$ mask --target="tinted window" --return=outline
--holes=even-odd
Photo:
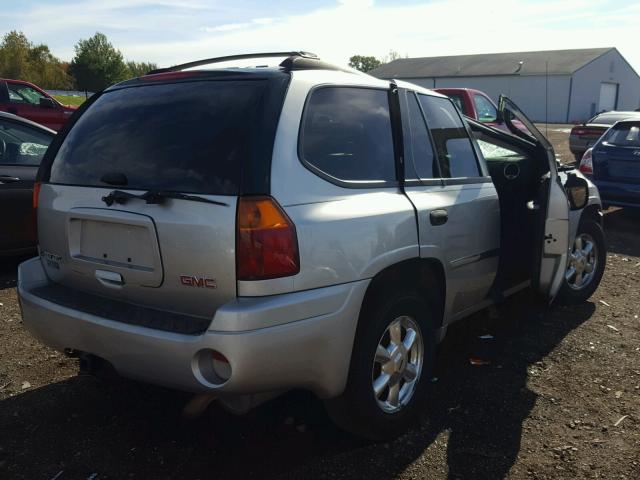
[[[477,114],[479,122],[495,122],[497,118],[497,111],[491,101],[482,95],[475,94],[474,97],[474,101]]]
[[[611,128],[606,134],[603,140],[609,144],[617,146],[640,148],[640,123],[630,124],[632,123],[622,123],[624,124],[619,124]]]
[[[104,187],[109,185],[101,180],[106,174],[123,174],[126,178],[128,188],[147,190],[155,189],[172,191],[228,195],[238,193],[242,162],[257,148],[256,137],[263,129],[257,119],[266,85],[261,81],[200,81],[169,84],[150,85],[116,90],[105,93],[80,117],[64,141],[52,165],[50,181],[56,183]]]
[[[24,103],[34,105],[39,105],[40,99],[46,97],[36,90],[30,87],[23,85],[19,84],[15,84],[7,83],[8,86],[10,102],[15,103]]]
[[[423,116],[415,94],[408,92],[408,109],[410,125],[413,161],[411,165],[413,171],[408,167],[406,174],[407,178],[421,178],[425,179],[439,177],[435,163],[435,158],[432,146]]]
[[[315,90],[309,98],[304,116],[301,138],[301,155],[304,160],[322,172],[340,180],[377,182],[395,180],[395,165],[387,91],[372,89],[330,87]]]
[[[450,100],[443,98],[419,95],[420,102],[426,115],[427,122],[433,138],[440,165],[442,176],[446,178],[469,177],[479,177],[479,171],[474,150],[463,123],[458,113]]]
[[[53,134],[42,132],[32,128],[8,121],[0,120],[0,164],[9,165],[30,165],[37,166],[41,163],[42,158],[53,138]]]

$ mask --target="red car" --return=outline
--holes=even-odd
[[[490,98],[490,97],[483,92],[478,90],[467,88],[436,88],[432,90],[447,96],[448,96],[465,116],[484,124],[511,133],[504,120],[499,113],[499,109]],[[533,135],[522,123],[516,119],[512,123],[526,134]]]
[[[37,86],[25,81],[5,79],[0,79],[0,111],[7,112],[30,120],[45,126],[56,131],[60,130],[70,116],[77,108],[63,105]]]
[[[486,123],[492,126],[499,126],[500,122],[498,118],[498,108],[486,94],[477,90],[466,88],[435,88],[433,90],[447,96],[453,100],[456,105],[464,115],[482,123]]]

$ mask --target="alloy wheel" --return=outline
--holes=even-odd
[[[598,256],[597,245],[593,237],[586,233],[581,233],[576,236],[572,251],[569,257],[565,278],[568,285],[575,290],[581,290],[587,287],[593,280],[597,271],[598,261]]]
[[[378,343],[373,364],[372,375],[372,389],[378,405],[382,410],[388,413],[394,413],[400,410],[408,404],[416,390],[422,371],[424,359],[424,348],[423,341],[419,326],[415,320],[408,316],[399,316],[389,324]]]

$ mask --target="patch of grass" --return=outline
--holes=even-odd
[[[73,96],[57,95],[53,95],[53,97],[61,103],[65,105],[79,106],[80,105],[86,100],[84,96]]]

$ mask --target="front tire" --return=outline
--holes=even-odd
[[[393,438],[406,430],[414,423],[421,408],[435,359],[436,339],[432,314],[428,304],[420,295],[414,292],[399,292],[382,299],[369,301],[363,306],[355,339],[347,387],[340,397],[326,401],[325,405],[330,416],[340,427],[357,435],[376,440]]]
[[[604,273],[606,262],[606,241],[601,224],[591,219],[585,219],[580,223],[568,261],[564,280],[559,295],[560,302],[566,304],[577,304],[585,302],[597,289]]]

